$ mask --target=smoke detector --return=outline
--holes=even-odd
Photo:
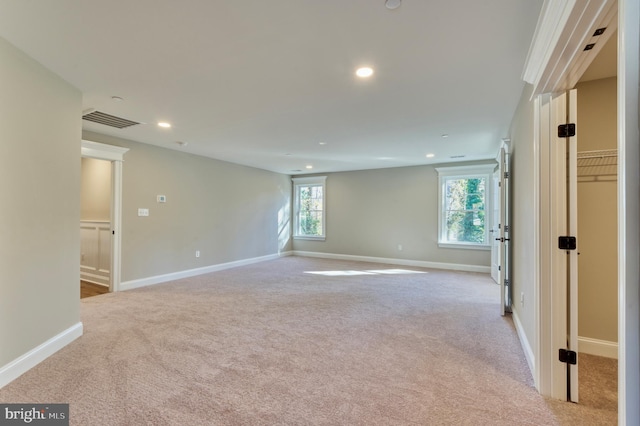
[[[386,8],[392,10],[396,9],[397,8],[401,5],[401,0],[386,0],[385,3]]]

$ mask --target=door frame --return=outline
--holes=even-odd
[[[496,157],[498,180],[499,184],[497,190],[497,194],[493,199],[498,205],[499,228],[497,235],[492,236],[500,241],[497,252],[499,269],[498,274],[498,283],[500,287],[500,301],[501,305],[500,312],[502,316],[512,312],[513,295],[511,279],[511,258],[510,235],[511,218],[510,193],[510,180],[512,171],[510,169],[509,163],[510,150],[509,148],[510,138],[503,138],[500,148]],[[497,208],[493,208],[494,215]]]
[[[640,425],[640,407],[637,403],[640,399],[640,370],[638,363],[640,356],[640,285],[640,260],[638,254],[640,247],[640,199],[638,193],[640,154],[639,116],[640,54],[640,0],[618,0],[618,160],[618,241],[619,309],[618,332],[619,347],[618,364],[618,393],[619,397],[618,416],[620,425]]]
[[[119,291],[121,279],[121,241],[122,235],[121,231],[122,215],[122,170],[123,156],[129,149],[86,140],[83,139],[81,143],[81,157],[110,161],[111,165],[111,211],[110,216],[112,234],[111,243],[111,259],[109,288],[110,292],[115,292]]]
[[[534,191],[534,201],[540,209],[537,256],[534,261],[537,274],[534,280],[536,298],[535,305],[536,323],[534,375],[536,386],[542,394],[551,396],[554,377],[551,373],[551,366],[558,353],[553,350],[552,339],[555,319],[550,312],[548,303],[553,289],[549,279],[548,258],[552,245],[544,226],[545,217],[542,213],[551,203],[549,189],[549,170],[544,168],[544,152],[540,150],[546,136],[538,125],[545,125],[544,93],[560,92],[573,87],[589,64],[582,53],[584,42],[591,39],[595,27],[618,28],[618,215],[619,219],[618,232],[619,249],[618,274],[619,315],[618,320],[619,345],[618,368],[618,417],[620,425],[640,424],[640,408],[636,403],[640,398],[640,369],[637,362],[640,357],[640,257],[640,197],[637,190],[640,174],[637,166],[640,162],[639,110],[638,100],[640,49],[640,33],[638,27],[640,16],[640,0],[559,0],[552,2],[545,2],[522,78],[533,86],[534,116],[534,150],[537,154],[534,160],[537,176]],[[598,49],[606,42],[601,38],[594,49]]]
[[[500,171],[498,167],[492,176],[493,202],[491,219],[492,221],[490,233],[491,243],[491,277],[499,286],[501,282],[501,256],[499,239],[501,218],[500,217]]]

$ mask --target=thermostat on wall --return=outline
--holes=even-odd
[[[160,203],[165,203],[166,201],[166,196],[164,195],[157,195],[157,202]]]

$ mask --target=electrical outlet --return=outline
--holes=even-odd
[[[195,255],[196,258],[199,258],[200,256],[200,251],[198,250],[196,250]]]

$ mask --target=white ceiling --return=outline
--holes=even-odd
[[[543,0],[404,0],[397,10],[386,10],[383,0],[106,0],[0,0],[0,35],[81,90],[84,110],[91,108],[146,124],[119,130],[83,120],[83,129],[287,174],[340,171],[415,165],[495,157],[501,139],[506,135],[524,84],[520,77]],[[364,65],[374,67],[375,75],[365,81],[354,77],[355,68]],[[157,121],[172,122],[172,129],[157,128]],[[112,95],[124,98],[123,102],[112,101]],[[189,143],[182,148],[176,141]]]

